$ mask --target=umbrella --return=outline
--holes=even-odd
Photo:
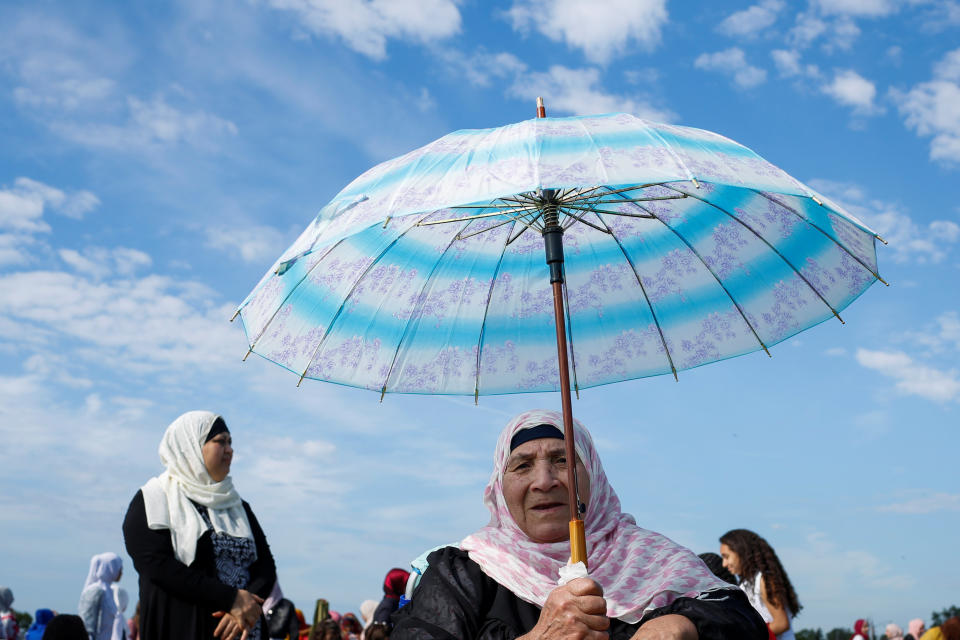
[[[457,131],[363,173],[338,194],[277,261],[238,308],[250,351],[308,378],[390,393],[481,395],[560,390],[569,460],[574,460],[571,395],[583,388],[691,368],[768,347],[839,313],[878,279],[874,232],[843,209],[740,144],[706,130],[649,122],[625,113],[548,119],[538,98],[538,118],[493,129]],[[569,481],[573,559],[586,561],[573,464]]]

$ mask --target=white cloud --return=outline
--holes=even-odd
[[[885,55],[891,62],[898,66],[901,64],[903,56],[903,50],[901,46],[897,45],[893,45],[886,50]]]
[[[71,218],[79,219],[99,205],[100,201],[96,196],[88,191],[80,191],[69,193],[30,178],[18,177],[11,188],[0,189],[0,230],[29,233],[44,233],[49,231],[50,227],[43,219],[43,214],[47,208]]]
[[[832,82],[822,87],[822,91],[843,106],[851,107],[856,115],[870,115],[882,111],[875,103],[876,89],[874,83],[861,76],[854,71],[849,70],[836,70]]]
[[[860,593],[865,588],[887,592],[891,590],[904,591],[914,588],[916,580],[910,576],[893,574],[891,568],[880,557],[860,549],[843,549],[824,532],[814,532],[807,535],[800,545],[778,547],[777,552],[786,567],[799,567],[797,571],[803,575],[809,591],[816,594],[820,600],[835,600],[847,598],[855,591]]]
[[[49,12],[39,15],[24,12],[5,25],[0,46],[0,61],[6,62],[13,76],[11,83],[13,99],[22,107],[44,110],[84,111],[99,105],[114,94],[115,84],[109,75],[118,71],[133,58],[127,45],[108,30],[99,32],[96,36],[85,34],[53,18]]]
[[[259,263],[271,263],[294,239],[275,228],[263,225],[251,225],[249,226],[228,228],[224,227],[208,229],[206,235],[206,246],[211,247],[239,257],[246,262]]]
[[[58,253],[61,259],[76,272],[90,276],[97,281],[112,274],[117,274],[123,276],[132,276],[138,269],[148,267],[153,263],[149,255],[139,250],[121,247],[110,249],[98,247],[87,247],[82,252],[70,249],[60,249]]]
[[[842,15],[864,17],[879,17],[889,15],[900,9],[896,0],[816,0],[815,4],[824,15]]]
[[[761,0],[761,2],[746,9],[734,13],[728,16],[718,24],[717,29],[720,32],[730,36],[750,36],[773,25],[777,19],[779,12],[783,10],[786,5],[784,0]]]
[[[955,26],[960,25],[960,3],[955,0],[938,0],[930,3],[925,7],[927,11],[924,17],[923,28],[931,32],[937,33]]]
[[[893,88],[890,93],[908,127],[923,137],[931,136],[930,159],[949,164],[960,163],[960,49],[955,49],[944,56],[934,67],[933,79],[916,85],[905,93]]]
[[[916,223],[897,203],[869,197],[859,185],[820,179],[809,180],[810,186],[828,196],[880,234],[889,244],[883,247],[883,253],[891,253],[896,262],[937,263],[945,259],[960,238],[958,232],[954,230],[957,224],[947,220],[935,220],[924,225]]]
[[[30,234],[18,233],[0,233],[0,267],[24,264],[30,260],[30,246],[36,244],[36,238]]]
[[[877,507],[877,511],[902,514],[927,514],[945,511],[960,511],[960,494],[952,494],[944,492],[924,491],[903,492],[899,497],[905,498],[899,501]]]
[[[822,47],[825,52],[832,53],[836,50],[849,50],[862,32],[852,17],[846,14],[832,15],[825,15],[811,10],[797,14],[794,25],[787,33],[787,42],[792,48],[803,49],[811,46],[817,41],[822,39]]]
[[[460,32],[461,16],[455,0],[359,0],[347,2],[340,0],[269,0],[269,5],[275,9],[294,12],[305,28],[317,35],[340,38],[353,50],[375,60],[384,60],[387,56],[386,48],[388,39],[427,43],[442,40]]]
[[[529,72],[518,75],[509,91],[510,95],[532,101],[538,96],[545,97],[547,113],[553,116],[556,112],[581,115],[615,112],[628,112],[643,118],[655,121],[670,121],[675,117],[670,111],[656,107],[639,98],[608,93],[601,86],[600,70],[595,68],[572,69],[557,65],[544,72]]]
[[[797,15],[795,23],[788,34],[788,41],[792,46],[803,49],[809,46],[822,35],[828,31],[828,24],[815,15],[811,13],[804,12]]]
[[[876,371],[885,376],[896,380],[896,389],[902,393],[917,396],[940,402],[945,402],[960,398],[960,380],[956,370],[944,371],[918,363],[905,353],[897,351],[877,351],[858,349],[856,359],[860,365]]]
[[[53,271],[32,271],[0,275],[0,317],[9,324],[5,337],[12,341],[27,335],[38,338],[50,349],[58,349],[58,337],[76,340],[74,356],[128,371],[155,372],[166,370],[180,372],[185,367],[211,372],[242,350],[242,339],[227,322],[231,314],[231,305],[213,303],[214,294],[198,283],[180,283],[164,276],[150,275],[138,278],[106,279],[98,272],[99,279],[86,276],[99,266],[78,254],[69,256],[85,271],[75,274]]]
[[[752,88],[766,81],[766,71],[751,65],[747,62],[744,51],[736,46],[722,51],[710,54],[705,53],[698,56],[694,63],[695,68],[711,71],[715,71],[732,77],[736,85],[742,88]]]
[[[74,142],[87,146],[107,148],[123,151],[131,151],[159,145],[173,145],[183,143],[203,148],[211,148],[219,138],[238,134],[235,123],[199,109],[188,111],[172,106],[163,97],[156,97],[147,102],[130,95],[127,100],[128,113],[125,124],[108,124],[67,120],[54,121],[52,126],[55,131]]]
[[[490,86],[494,79],[507,78],[514,78],[527,70],[527,65],[514,55],[506,52],[494,53],[489,53],[485,49],[481,49],[468,56],[455,48],[440,51],[437,57],[444,61],[454,72],[458,77],[462,77],[475,86],[485,87]]]
[[[960,82],[960,48],[949,52],[938,62],[934,65],[934,76],[942,80],[956,82]]]
[[[134,57],[123,37],[111,32],[91,37],[70,26],[44,16],[25,13],[0,35],[0,70],[9,70],[12,77],[13,97],[23,113],[33,117],[59,135],[85,146],[126,150],[184,143],[206,148],[223,136],[237,134],[236,126],[230,121],[196,108],[174,106],[160,95],[147,100],[135,95],[123,95],[114,77],[123,74]],[[63,208],[63,214],[78,217],[98,204],[95,198],[77,198]],[[184,93],[180,87],[174,87],[174,93]]]
[[[815,64],[802,64],[801,59],[801,53],[796,50],[778,50],[771,51],[771,55],[781,77],[791,77],[802,76],[812,78],[820,78],[820,69]]]
[[[553,41],[565,42],[568,46],[582,50],[589,61],[601,64],[605,64],[618,55],[626,53],[631,42],[636,42],[640,49],[650,51],[660,43],[662,29],[668,18],[665,0],[595,0],[589,3],[578,0],[514,0],[513,5],[506,13],[515,30],[527,33],[532,27]]]
[[[926,355],[935,355],[947,353],[952,349],[960,355],[960,315],[955,311],[949,311],[941,314],[930,324],[926,326],[920,331],[907,332],[906,337],[919,346],[924,347]]]

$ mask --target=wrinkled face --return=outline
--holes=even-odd
[[[723,566],[733,574],[740,576],[741,563],[738,554],[725,544],[720,544],[720,554]]]
[[[207,470],[214,482],[220,482],[224,480],[229,473],[233,455],[232,438],[229,432],[222,432],[203,445],[202,452],[204,463]]]
[[[557,542],[569,539],[569,529],[570,513],[567,490],[567,460],[563,441],[555,438],[542,438],[527,442],[517,447],[508,458],[503,477],[503,494],[511,515],[522,531],[534,542],[544,543]],[[589,504],[590,480],[582,462],[577,458],[577,475],[581,502]]]

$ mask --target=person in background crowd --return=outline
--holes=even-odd
[[[265,536],[249,505],[241,499],[229,475],[233,454],[232,437],[223,418],[208,411],[191,411],[180,416],[167,428],[158,450],[166,471],[146,483],[132,499],[122,527],[127,549],[140,576],[141,635],[148,640],[175,639],[245,638],[260,640],[265,638],[261,605],[276,581],[275,564]]]
[[[854,628],[854,634],[851,638],[851,640],[870,640],[870,630],[869,623],[863,619],[859,619],[855,621]]]
[[[78,615],[66,614],[58,614],[49,621],[44,632],[43,640],[90,640],[82,619]]]
[[[139,600],[135,608],[134,616],[133,616],[127,620],[128,632],[127,636],[128,640],[139,640],[139,625],[140,605]]]
[[[113,585],[122,577],[122,560],[116,553],[106,552],[92,556],[87,577],[78,603],[78,613],[85,625],[91,640],[124,640],[126,631],[125,622],[114,598]]]
[[[27,630],[25,636],[25,640],[42,640],[46,626],[56,614],[50,609],[43,608],[35,611],[35,616],[33,622]]]
[[[885,628],[885,635],[887,640],[904,640],[904,635],[903,630],[899,626],[894,623],[888,623]]]
[[[129,603],[129,596],[126,590],[120,587],[118,583],[114,583],[111,587],[113,592],[113,597],[120,615],[123,621],[124,631],[124,638],[129,640],[129,628],[127,619],[125,613]]]
[[[363,630],[363,628],[356,616],[353,613],[349,612],[342,616],[340,623],[342,632],[343,640],[359,640]]]
[[[361,633],[361,640],[366,640],[365,632],[373,623],[373,617],[378,604],[375,600],[364,600],[359,607],[360,615],[360,620],[363,626],[364,632]]]
[[[698,556],[716,577],[730,584],[737,584],[735,576],[723,566],[723,560],[718,554],[710,552],[705,552]]]
[[[904,640],[920,640],[925,631],[925,623],[923,619],[919,618],[916,618],[909,621],[908,626],[908,632]]]
[[[331,617],[318,623],[311,632],[310,640],[342,640],[342,632],[339,623]]]
[[[945,640],[960,640],[960,617],[954,615],[943,623],[940,628]]]
[[[795,640],[792,624],[792,619],[802,608],[787,574],[773,549],[766,540],[754,532],[744,529],[734,529],[720,537],[720,554],[725,567],[740,578],[740,587],[746,594],[750,602],[759,613],[778,640]]]
[[[390,630],[392,628],[391,615],[398,610],[400,598],[404,595],[407,581],[409,578],[409,572],[399,568],[393,568],[386,574],[383,585],[383,589],[384,595],[376,609],[373,616],[373,621],[385,623]]]
[[[298,636],[299,640],[307,640],[312,637],[313,627],[307,624],[305,617],[301,609],[295,609],[295,613],[298,626]],[[296,640],[292,636],[289,640]]]
[[[0,638],[5,639],[14,639],[18,637],[19,631],[19,627],[14,613],[11,607],[14,600],[14,596],[12,590],[4,586],[0,586]]]
[[[920,640],[960,640],[960,617],[955,616],[948,619],[940,625],[932,627],[921,636]]]
[[[438,548],[427,556],[426,567],[409,603],[393,615],[392,640],[489,640],[511,638],[610,640],[644,639],[703,640],[766,640],[768,631],[741,591],[715,577],[695,554],[660,535],[637,526],[633,517],[622,512],[618,497],[610,485],[589,432],[574,419],[576,458],[567,459],[562,416],[557,411],[535,410],[518,415],[503,428],[494,451],[492,472],[483,497],[490,514],[490,523],[455,545]],[[570,555],[570,512],[567,474],[570,465],[577,465],[579,498],[586,508],[584,524],[590,574],[558,586],[559,570],[567,568]]]
[[[389,636],[389,631],[387,625],[383,623],[372,623],[366,630],[365,640],[386,640]]]
[[[265,601],[264,608],[267,620],[268,638],[283,640],[285,639],[298,640],[300,627],[294,604],[288,598],[282,597],[274,601],[271,607],[267,608]]]

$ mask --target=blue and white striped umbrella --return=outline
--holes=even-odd
[[[555,190],[566,254],[564,290],[572,377],[576,389],[686,369],[768,347],[836,315],[878,279],[874,232],[843,209],[745,147],[715,133],[692,128],[652,123],[626,114],[536,119],[493,129],[459,131],[367,171],[337,195],[278,260],[238,309],[252,351],[300,376],[384,392],[479,395],[558,390],[559,382],[552,293],[541,234],[543,189]]]

